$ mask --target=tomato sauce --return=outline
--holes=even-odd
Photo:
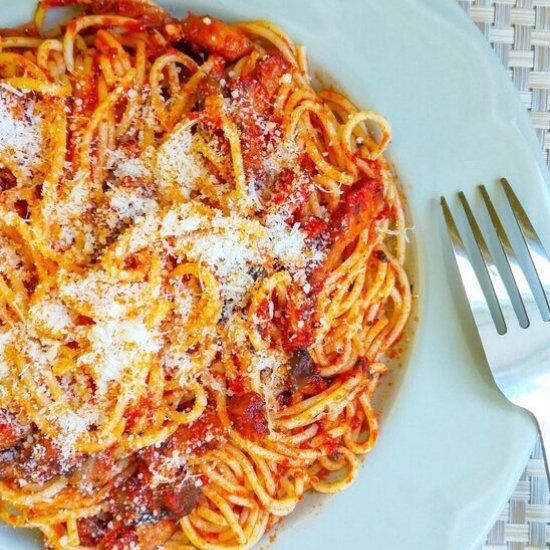
[[[289,64],[280,54],[271,52],[267,54],[258,61],[251,74],[251,76],[259,82],[263,87],[267,94],[267,98],[271,100],[278,89],[280,79],[289,69]]]
[[[260,436],[265,436],[269,434],[265,405],[263,398],[257,392],[248,392],[244,394],[233,396],[228,399],[227,407],[228,413],[236,429],[245,436],[251,439],[256,439]]]
[[[183,38],[192,44],[203,48],[210,53],[215,53],[220,55],[229,62],[234,62],[245,55],[251,52],[253,48],[252,42],[242,33],[236,29],[214,18],[207,16],[200,16],[193,14],[189,14],[187,18],[182,22]]]
[[[383,207],[383,186],[376,180],[364,178],[347,189],[331,218],[326,231],[321,236],[322,243],[327,251],[323,264],[314,270],[310,277],[310,282],[314,295],[321,290],[328,275],[343,256],[347,247],[354,243],[363,227],[369,227],[371,223],[379,217]]]

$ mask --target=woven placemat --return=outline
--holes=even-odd
[[[519,92],[522,100],[526,107],[539,139],[547,162],[550,167],[550,0],[457,0],[492,45],[494,50],[503,63]],[[511,498],[502,511],[499,518],[489,533],[481,550],[547,550],[550,546],[550,497],[540,442],[536,446]]]
[[[521,98],[527,109],[542,146],[546,160],[550,163],[550,0],[458,0],[459,4],[464,8],[474,22],[491,43],[495,52],[502,61],[519,92]]]

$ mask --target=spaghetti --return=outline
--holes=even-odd
[[[12,525],[40,528],[48,547],[116,549],[250,548],[281,518],[291,513],[307,490],[330,493],[345,489],[357,476],[358,458],[374,446],[379,429],[370,400],[386,367],[383,359],[401,335],[411,309],[411,292],[404,266],[406,246],[403,203],[384,153],[391,130],[380,114],[358,110],[347,98],[332,90],[316,92],[310,82],[304,50],[271,23],[260,21],[230,25],[208,16],[189,15],[182,22],[145,0],[42,0],[34,24],[0,33],[0,517]],[[50,31],[42,28],[48,8],[78,3],[81,14]]]

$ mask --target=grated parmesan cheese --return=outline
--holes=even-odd
[[[187,457],[177,450],[168,455],[160,455],[160,460],[148,462],[148,468],[153,477],[152,486],[154,488],[161,484],[168,483],[173,483],[177,478],[180,471],[187,466]]]
[[[292,80],[292,76],[290,73],[286,73],[282,75],[280,79],[281,83],[286,84],[291,84]]]
[[[10,368],[5,354],[6,346],[12,343],[13,337],[13,331],[0,332],[0,397],[5,390],[2,386],[3,381],[8,379],[9,373]]]
[[[146,178],[151,177],[151,172],[147,167],[140,159],[136,158],[130,159],[125,159],[118,163],[114,171],[115,177],[122,179],[126,177],[135,178]]]
[[[111,191],[109,205],[118,215],[121,219],[133,219],[144,214],[157,203],[154,199],[144,197],[134,190],[123,188],[117,188]]]
[[[190,132],[193,122],[188,122],[179,126],[170,136],[158,150],[156,158],[156,168],[160,185],[170,187],[174,181],[180,187],[185,196],[189,198],[191,192],[199,181],[204,178],[212,181],[213,177],[206,167],[200,155],[194,149],[195,136]]]
[[[0,234],[0,264],[3,269],[16,270],[21,266],[21,259],[18,253],[14,249],[9,240]]]
[[[164,366],[174,372],[174,378],[183,381],[192,367],[191,358],[189,354],[178,350],[171,346],[168,346],[162,355],[162,361]]]
[[[49,299],[42,299],[31,307],[29,311],[30,319],[35,323],[54,333],[63,333],[71,323],[71,318],[67,308],[62,302]]]
[[[100,320],[121,319],[131,315],[136,310],[143,306],[147,299],[147,284],[143,282],[128,282],[114,281],[102,270],[90,271],[86,276],[80,278],[61,273],[62,280],[59,291],[60,296],[67,304],[76,303],[80,304],[80,309],[84,306],[94,318]]]
[[[305,248],[305,234],[299,230],[300,224],[295,224],[290,228],[281,215],[271,214],[267,216],[266,222],[269,233],[269,237],[275,256],[286,266],[291,266],[299,262]]]
[[[137,159],[126,151],[139,136],[137,129],[126,144],[106,153],[105,170],[76,171],[79,164],[66,161],[55,201],[42,214],[52,226],[56,246],[67,249],[77,241],[81,252],[92,255],[86,271],[84,261],[72,272],[57,272],[58,294],[41,299],[30,308],[28,318],[9,332],[0,334],[0,375],[7,376],[16,365],[7,364],[5,348],[12,344],[21,347],[24,369],[41,378],[37,390],[44,414],[60,427],[57,440],[65,460],[73,456],[79,439],[94,426],[100,426],[113,399],[115,384],[132,376],[132,398],[137,398],[146,380],[139,379],[142,366],[158,353],[158,361],[183,388],[195,374],[201,355],[200,345],[187,349],[176,341],[177,329],[197,312],[198,290],[185,279],[167,282],[166,275],[177,264],[193,262],[214,275],[223,301],[222,319],[201,334],[208,342],[208,352],[223,354],[219,331],[227,331],[234,347],[246,351],[248,373],[254,386],[265,398],[269,417],[287,368],[288,357],[282,349],[249,350],[246,309],[248,296],[258,277],[286,269],[297,284],[307,289],[307,270],[323,256],[311,246],[300,224],[287,224],[289,210],[310,180],[299,164],[304,147],[292,139],[285,140],[279,124],[251,109],[250,100],[236,90],[224,102],[224,113],[238,123],[240,114],[250,115],[260,130],[263,149],[258,173],[246,174],[245,198],[234,201],[228,193],[235,188],[229,148],[223,137],[202,134],[203,124],[194,120],[181,122],[159,144],[156,132],[153,145]],[[39,158],[42,122],[32,95],[0,86],[0,154],[8,149],[22,168],[30,173]],[[125,278],[118,269],[130,255],[147,248],[158,252],[159,270],[137,283]],[[51,370],[67,341],[74,345],[74,364],[68,373],[57,377],[67,402],[54,399],[40,372]],[[152,471],[155,484],[171,482],[171,472],[186,466],[186,456],[175,453]],[[284,172],[290,171],[297,190],[291,190],[285,204],[270,207],[268,202]],[[0,238],[0,262],[14,269],[24,269],[17,250]],[[78,397],[70,393],[76,380],[89,390],[90,404],[72,402]],[[211,372],[200,372],[203,385],[225,389]],[[162,319],[163,306],[178,318],[174,333]],[[151,300],[162,299],[159,320],[152,320]],[[106,249],[116,262],[103,262],[102,251]],[[291,84],[293,76],[288,73],[281,76],[281,83]],[[144,108],[140,115],[151,122],[155,117]],[[76,130],[81,113],[68,119]],[[279,315],[270,301],[269,316]],[[137,92],[131,89],[127,97],[135,99]],[[207,441],[217,436],[206,434]],[[237,77],[231,70],[228,78]]]
[[[159,240],[171,239],[170,254],[208,267],[217,277],[224,298],[238,303],[243,299],[254,283],[253,273],[265,264],[279,264],[291,271],[302,270],[313,262],[317,262],[323,257],[318,251],[306,245],[306,236],[298,225],[288,226],[281,214],[268,214],[265,224],[256,219],[250,219],[235,212],[225,215],[219,210],[206,208],[196,201],[191,200],[172,209],[159,218],[157,210],[149,212],[142,221],[133,228],[126,253],[131,253],[144,246],[150,246]],[[120,250],[121,257],[125,254],[124,250]]]
[[[77,364],[88,365],[94,370],[99,394],[105,394],[109,383],[120,379],[129,366],[147,358],[146,354],[155,353],[161,348],[160,340],[154,332],[148,329],[144,323],[137,319],[130,320],[109,320],[97,323],[90,327],[87,335],[90,342],[90,351],[80,356]]]
[[[40,160],[42,133],[41,117],[36,112],[36,103],[29,94],[14,93],[4,85],[0,90],[0,153],[7,153],[13,155],[18,165],[27,176],[31,176],[33,170]]]
[[[55,440],[61,451],[61,459],[67,461],[75,455],[75,445],[81,436],[86,433],[91,426],[99,422],[100,418],[98,409],[89,405],[87,405],[79,408],[78,413],[74,412],[71,408],[64,406],[63,408],[57,407],[50,415],[52,419],[59,426],[60,431]]]
[[[190,289],[179,279],[173,287],[173,298],[175,306],[174,312],[183,320],[186,321],[192,312],[194,298]]]

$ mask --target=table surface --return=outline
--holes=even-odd
[[[530,116],[547,162],[550,167],[550,0],[457,0],[472,20],[491,43],[496,54],[500,58],[517,88]],[[538,442],[514,492],[487,536],[487,540],[480,550],[547,550],[550,546],[550,497],[541,447]]]

